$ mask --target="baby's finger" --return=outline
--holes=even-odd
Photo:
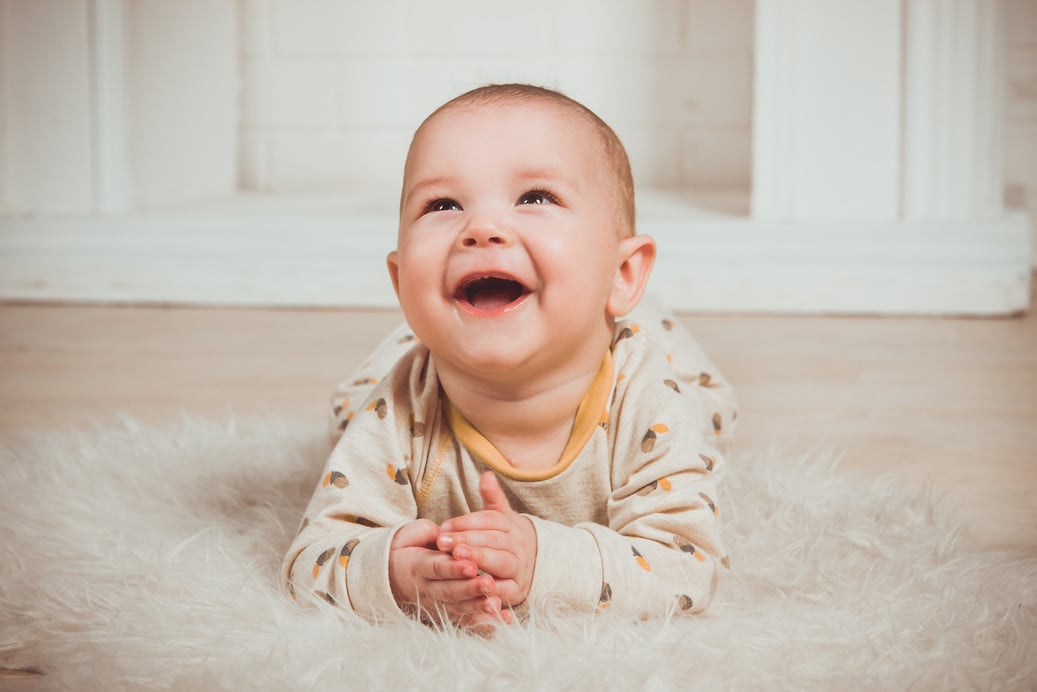
[[[436,547],[440,550],[446,552],[452,552],[459,546],[467,545],[475,547],[481,547],[499,549],[506,549],[510,543],[506,530],[470,530],[468,531],[455,531],[450,533],[442,532],[436,540]]]
[[[511,579],[502,579],[497,581],[495,586],[496,592],[500,597],[503,604],[507,606],[515,606],[522,602],[525,598],[517,582]]]
[[[506,530],[510,525],[507,514],[498,511],[484,510],[456,517],[443,523],[440,528],[442,532],[457,532],[491,530]]]
[[[485,635],[491,634],[501,624],[510,624],[514,621],[512,611],[504,608],[500,598],[492,596],[480,599],[460,618],[455,620],[458,624],[475,633]],[[472,604],[466,602],[466,607]]]
[[[434,580],[426,582],[424,590],[426,596],[436,602],[447,604],[456,604],[493,594],[494,590],[494,579],[488,575],[480,575],[473,578],[446,580]]]
[[[435,545],[441,529],[432,521],[425,519],[419,519],[408,523],[399,528],[393,537],[391,547],[396,548],[407,547],[426,547]]]
[[[456,561],[470,561],[483,571],[490,574],[499,579],[510,579],[516,577],[520,566],[518,558],[513,552],[506,550],[474,546],[466,544],[458,545],[453,551],[452,554]]]
[[[434,553],[427,559],[422,561],[415,570],[417,576],[430,581],[469,579],[478,576],[479,566],[472,560],[454,558],[449,555],[441,553]]]

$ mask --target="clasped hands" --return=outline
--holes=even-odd
[[[530,519],[513,511],[493,471],[481,476],[479,488],[484,510],[451,519],[439,525],[427,519],[417,519],[401,527],[395,535],[390,546],[389,569],[390,586],[397,603],[406,610],[419,609],[423,616],[438,620],[444,617],[464,628],[482,629],[494,622],[512,623],[514,615],[509,608],[524,601],[528,595],[533,575],[537,546],[536,532]]]

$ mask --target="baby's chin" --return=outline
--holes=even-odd
[[[544,351],[531,344],[522,344],[511,335],[505,334],[493,334],[467,339],[464,343],[442,353],[433,350],[433,358],[451,369],[489,382],[504,383],[515,381],[519,382],[537,376],[536,368],[544,368],[544,363],[540,363]]]

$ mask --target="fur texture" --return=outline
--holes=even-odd
[[[277,568],[326,457],[322,429],[274,421],[213,423],[187,419],[168,429],[141,429],[128,420],[124,428],[21,438],[0,451],[0,665],[43,673],[18,689],[336,690],[358,688],[465,689],[736,688],[765,689],[1031,689],[1037,686],[1037,558],[977,551],[928,497],[907,495],[893,483],[837,472],[832,454],[790,457],[776,450],[734,451],[725,482],[725,532],[734,568],[710,609],[701,617],[625,623],[606,617],[555,613],[483,638],[398,620],[370,626],[325,607],[308,608],[292,602],[278,587]]]

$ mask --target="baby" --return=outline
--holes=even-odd
[[[730,389],[684,329],[663,311],[638,305],[655,259],[654,240],[635,233],[633,180],[625,150],[614,132],[589,109],[558,92],[526,85],[481,86],[448,102],[425,119],[414,136],[405,165],[397,248],[388,257],[389,274],[407,320],[335,394],[333,420],[338,439],[282,568],[289,591],[295,599],[319,599],[372,620],[401,612],[465,627],[485,627],[553,602],[581,609],[607,609],[634,617],[704,609],[728,563],[718,532],[717,482],[722,463],[716,448],[730,436],[736,414]]]

